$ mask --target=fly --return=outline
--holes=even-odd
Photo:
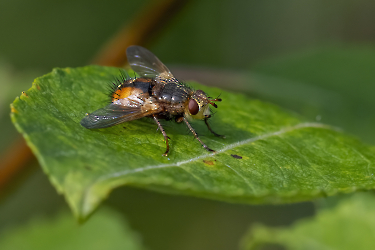
[[[166,152],[162,155],[167,156],[169,152],[169,138],[166,133],[159,120],[161,119],[170,120],[174,119],[177,123],[184,122],[195,137],[207,151],[216,152],[208,147],[200,138],[189,122],[189,120],[196,119],[203,120],[208,128],[217,137],[225,137],[214,132],[208,123],[208,119],[212,116],[209,107],[210,105],[217,108],[216,102],[221,102],[220,98],[211,99],[204,91],[200,90],[195,91],[175,78],[167,67],[150,51],[140,46],[131,46],[127,48],[127,58],[131,68],[141,77],[135,78],[123,77],[121,84],[115,87],[111,95],[112,103],[85,116],[80,123],[83,127],[90,129],[104,128],[144,117],[149,117],[153,118],[164,137],[166,144]]]

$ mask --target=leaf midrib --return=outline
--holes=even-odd
[[[336,128],[328,125],[317,123],[308,122],[306,123],[300,123],[296,125],[288,127],[285,127],[275,132],[268,133],[251,138],[241,141],[230,144],[221,149],[216,151],[216,153],[204,154],[191,159],[175,163],[169,164],[165,164],[155,165],[137,168],[108,174],[101,177],[96,180],[93,184],[94,185],[99,182],[107,180],[111,178],[115,178],[124,176],[130,174],[144,171],[154,169],[164,168],[171,167],[179,167],[182,165],[193,162],[223,153],[234,148],[250,143],[268,138],[273,136],[277,136],[300,129],[307,128],[319,128],[339,130]]]
[[[309,122],[304,123],[300,123],[293,126],[284,127],[277,131],[268,133],[251,138],[241,141],[230,144],[219,150],[215,153],[201,155],[197,157],[191,159],[178,162],[177,163],[167,164],[154,165],[116,172],[112,173],[102,176],[94,181],[87,188],[84,192],[82,201],[84,205],[86,200],[87,200],[91,190],[96,184],[100,183],[112,178],[116,178],[125,176],[131,174],[144,171],[164,168],[173,167],[179,167],[185,164],[198,161],[215,155],[223,153],[227,151],[243,145],[266,139],[273,136],[278,136],[297,130],[305,128],[316,128],[329,129],[340,130],[336,128],[328,125],[319,123]]]

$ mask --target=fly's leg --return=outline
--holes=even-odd
[[[198,136],[198,135],[192,127],[188,122],[186,118],[184,116],[183,119],[187,126],[193,134],[194,136],[201,144],[206,150],[213,152],[215,152],[214,150],[210,149],[207,145],[202,142]]]
[[[211,133],[218,137],[225,138],[225,136],[223,135],[218,134],[211,129],[211,127],[208,122],[208,118],[205,118],[204,121],[207,127]]]
[[[169,151],[169,139],[170,139],[167,135],[165,131],[161,125],[158,119],[154,116],[153,117],[154,119],[158,126],[158,127],[162,133],[166,142],[166,150],[164,154],[163,155],[163,156],[167,156]]]

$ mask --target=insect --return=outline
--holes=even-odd
[[[127,58],[131,67],[140,77],[136,78],[122,77],[111,96],[112,103],[85,116],[80,123],[83,127],[90,129],[104,128],[144,117],[149,117],[153,118],[164,137],[166,144],[166,152],[162,155],[167,156],[169,152],[169,139],[159,120],[160,119],[170,120],[174,119],[177,123],[184,122],[195,137],[207,151],[216,152],[202,142],[189,122],[192,119],[199,119],[204,121],[208,128],[215,136],[224,137],[214,132],[208,123],[208,120],[211,116],[209,105],[217,108],[216,102],[220,102],[221,98],[212,99],[202,90],[194,90],[177,80],[163,63],[150,51],[140,46],[131,46],[127,48]]]

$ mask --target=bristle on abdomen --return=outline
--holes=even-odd
[[[120,69],[120,76],[114,78],[114,80],[109,84],[108,95],[111,99],[112,100],[115,98],[119,98],[119,94],[120,96],[119,90],[123,89],[124,87],[128,87],[132,86],[133,82],[135,79],[131,78],[125,70]]]

